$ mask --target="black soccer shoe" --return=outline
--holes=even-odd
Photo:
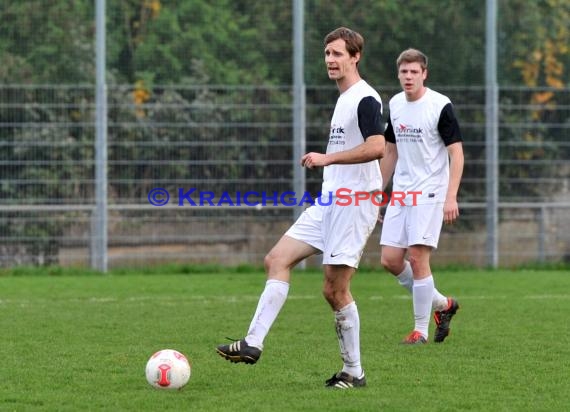
[[[349,389],[366,386],[366,380],[363,372],[362,378],[357,378],[345,372],[342,371],[335,374],[329,379],[325,383],[325,387],[329,388],[338,389]]]
[[[216,349],[217,353],[224,358],[234,363],[243,362],[247,364],[255,364],[259,359],[261,355],[262,351],[261,349],[251,346],[246,343],[245,338],[240,340],[234,340],[234,342],[230,344],[224,345],[219,345]]]
[[[460,307],[458,303],[455,299],[448,298],[448,306],[446,310],[434,312],[434,320],[436,325],[436,329],[434,338],[434,342],[439,343],[444,341],[446,337],[450,334],[450,323],[453,317],[457,311]]]

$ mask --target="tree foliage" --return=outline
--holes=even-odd
[[[94,10],[91,3],[80,0],[51,1],[35,0],[22,1],[8,0],[0,4],[0,18],[2,22],[0,29],[0,54],[2,58],[0,69],[0,83],[32,83],[36,84],[61,83],[78,84],[92,81],[94,74],[94,54],[93,31]]]
[[[428,0],[416,0],[406,8],[399,1],[370,2],[364,6],[361,1],[354,0],[341,2],[334,4],[325,0],[315,0],[308,3],[307,48],[308,82],[323,82],[326,78],[322,68],[322,58],[316,65],[312,61],[317,56],[322,57],[323,44],[322,40],[326,33],[341,25],[348,26],[362,33],[365,38],[365,47],[362,65],[362,72],[372,83],[380,86],[393,85],[396,81],[396,59],[400,52],[409,47],[417,48],[425,52],[430,58],[430,83],[435,84],[459,85],[483,83],[484,47],[484,8],[480,8],[480,2],[471,0],[467,1],[441,0],[435,2]],[[326,16],[326,18],[314,18],[314,16]]]
[[[107,68],[112,82],[119,84],[162,84],[205,83],[222,85],[255,84],[290,84],[292,80],[292,3],[254,2],[243,0],[221,0],[214,2],[199,0],[107,0]],[[359,31],[367,38],[362,69],[372,83],[383,86],[395,83],[395,59],[404,48],[413,47],[423,50],[430,58],[430,81],[434,84],[459,85],[484,85],[485,6],[480,1],[430,0],[415,0],[405,7],[397,0],[379,2],[350,0],[334,3],[323,0],[306,0],[305,7],[306,80],[308,84],[329,84],[323,69],[323,39],[326,33],[343,24]],[[94,76],[94,3],[77,0],[6,0],[0,7],[2,22],[0,44],[3,60],[0,70],[0,83],[92,83]],[[508,0],[499,3],[500,82],[505,85],[517,85],[562,87],[568,84],[568,53],[570,0],[544,0],[535,2]]]

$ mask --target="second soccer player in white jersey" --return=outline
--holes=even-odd
[[[398,278],[400,284],[412,293],[415,323],[413,331],[401,342],[408,344],[427,343],[430,315],[433,308],[436,327],[434,342],[442,342],[449,334],[451,320],[459,308],[458,302],[441,294],[436,288],[430,265],[431,252],[437,247],[443,223],[452,224],[459,216],[457,197],[464,164],[461,131],[449,98],[425,86],[427,74],[428,59],[420,50],[408,49],[401,53],[397,60],[398,76],[403,91],[393,97],[389,102],[390,114],[385,134],[386,144],[385,155],[381,162],[381,168],[384,186],[393,178],[393,193],[397,193],[402,202],[394,201],[389,204],[384,217],[380,242],[382,266]]]

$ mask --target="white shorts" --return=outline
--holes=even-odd
[[[411,206],[404,206],[397,204],[388,206],[384,217],[380,240],[380,245],[392,246],[400,248],[407,248],[413,245],[424,245],[437,248],[438,243],[443,223],[443,203],[434,203],[430,204],[423,204]]]
[[[333,203],[329,205],[322,205],[316,204],[307,208],[285,234],[293,238],[309,244],[323,253],[323,264],[344,265],[357,268],[368,239],[374,229],[378,219],[379,207],[371,201],[360,202],[357,207],[352,201],[350,205],[343,206]]]

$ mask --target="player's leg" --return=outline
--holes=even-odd
[[[410,261],[406,260],[405,256],[408,251],[409,239],[410,234],[408,228],[409,227],[410,211],[411,207],[396,205],[390,205],[387,210],[383,220],[383,224],[380,242],[381,246],[381,263],[383,267],[395,276],[398,280],[399,284],[411,293],[413,298],[414,316],[416,320],[416,324],[414,330],[407,336],[403,342],[408,344],[427,343],[427,326],[423,332],[417,330],[416,302],[420,296],[415,296],[414,279],[414,269]],[[429,325],[429,313],[427,319]],[[423,323],[423,315],[421,320]]]
[[[437,248],[443,220],[443,204],[432,204],[418,205],[409,209],[409,240],[413,246],[409,247],[409,257],[414,275],[414,285],[413,289],[414,299],[414,313],[416,320],[415,330],[419,330],[427,339],[427,329],[429,314],[426,308],[428,300],[430,301],[430,308],[435,310],[434,317],[437,327],[434,341],[441,342],[449,333],[449,322],[459,307],[456,301],[441,294],[437,289],[430,265],[431,252]]]
[[[429,259],[431,256],[431,251],[437,248],[443,222],[443,203],[434,203],[430,204],[419,205],[410,208],[410,244],[423,245],[431,247],[428,260],[426,264],[428,268],[422,268],[421,270],[430,272],[423,272],[418,275],[423,276],[427,273],[431,274],[431,269],[429,266]],[[434,286],[434,294],[432,300],[432,309],[436,311],[445,309],[447,305],[447,297],[442,294]]]
[[[336,329],[339,340],[342,358],[345,363],[343,371],[359,377],[362,373],[360,359],[359,334],[359,314],[354,300],[350,291],[350,280],[355,272],[354,268],[343,265],[324,265],[324,274],[323,295],[333,310],[334,312]]]
[[[260,296],[256,309],[251,321],[246,337],[229,344],[219,345],[216,350],[219,355],[233,362],[244,362],[250,364],[255,364],[261,355],[264,340],[282,308],[286,300],[289,289],[290,271],[298,263],[307,257],[319,252],[318,236],[320,223],[319,210],[309,210],[314,208],[308,208],[297,221],[281,238],[266,256],[264,261],[266,270],[267,278],[264,290]]]
[[[410,265],[414,274],[412,298],[413,302],[414,321],[415,323],[413,332],[407,337],[404,343],[423,343],[427,342],[430,316],[432,303],[434,292],[434,283],[429,264],[431,252],[431,247],[423,245],[413,245],[408,248]]]
[[[325,247],[323,252],[324,274],[323,295],[333,310],[335,318],[335,325],[343,366],[342,370],[326,381],[326,387],[344,389],[366,386],[366,382],[361,363],[360,342],[360,322],[358,309],[350,290],[350,283],[358,265],[364,248],[368,239],[376,224],[378,213],[378,207],[372,202],[355,206],[344,206],[332,211],[326,218]]]
[[[389,272],[396,277],[400,285],[411,293],[412,293],[413,281],[413,272],[409,261],[405,259],[407,248],[398,247],[386,245],[381,245],[381,265]]]
[[[354,268],[344,265],[324,265],[324,278],[323,293],[325,298],[333,310],[335,318],[335,325],[343,366],[342,370],[327,381],[325,386],[343,389],[347,389],[352,387],[365,386],[365,378],[361,363],[360,342],[360,320],[357,306],[350,291],[350,281],[355,272]]]
[[[406,249],[397,248],[389,246],[382,246],[381,251],[381,264],[385,269],[395,276],[401,286],[411,294],[413,293],[413,270],[409,260],[405,258]],[[438,289],[434,287],[434,293],[432,299],[432,310],[437,311],[444,311],[448,306],[448,298],[440,293]]]
[[[394,204],[387,207],[385,215],[383,219],[380,241],[381,249],[381,265],[390,273],[396,277],[400,285],[412,294],[413,278],[413,272],[408,260],[405,259],[408,245],[407,220],[407,208],[398,204]]]
[[[245,340],[250,345],[263,350],[263,342],[286,300],[289,290],[290,272],[294,266],[307,257],[312,255],[318,252],[318,250],[306,243],[286,235],[284,235],[271,250],[266,256],[264,261],[267,275],[267,279],[265,287],[260,297]]]
[[[384,268],[396,277],[400,285],[412,295],[413,289],[413,271],[409,260],[405,258],[409,243],[408,238],[409,235],[406,229],[407,225],[407,214],[410,213],[410,207],[396,205],[388,206],[383,222],[381,237],[381,263]],[[444,310],[447,300],[437,289],[434,289],[434,295],[432,301],[432,310]]]

